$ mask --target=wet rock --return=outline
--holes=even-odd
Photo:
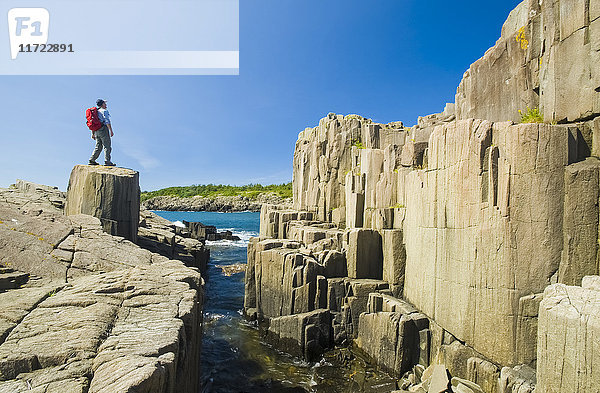
[[[302,357],[308,361],[314,361],[319,359],[325,351],[332,345],[331,324],[331,316],[329,310],[316,310],[310,312],[274,318],[271,319],[266,338],[267,341],[287,352]]]
[[[221,269],[223,275],[229,277],[233,275],[238,273],[245,272],[246,270],[246,264],[234,264],[232,265],[215,265],[215,267]]]

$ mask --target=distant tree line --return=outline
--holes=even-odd
[[[274,185],[249,184],[241,186],[221,185],[210,184],[206,185],[194,185],[188,186],[170,187],[154,191],[145,191],[141,193],[141,200],[143,201],[158,196],[166,196],[189,197],[199,196],[204,197],[231,196],[244,196],[250,199],[256,199],[260,193],[274,193],[283,198],[287,198],[292,197],[292,182],[282,184]]]

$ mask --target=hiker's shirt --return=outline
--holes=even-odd
[[[110,115],[108,110],[106,109],[99,109],[98,112],[98,117],[100,121],[103,125],[107,125],[110,124]]]

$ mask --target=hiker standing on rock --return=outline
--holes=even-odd
[[[111,137],[114,136],[110,120],[110,114],[107,108],[107,101],[99,98],[96,102],[97,108],[90,108],[86,110],[86,117],[88,126],[92,132],[91,136],[96,142],[95,148],[89,161],[89,165],[99,165],[96,161],[100,154],[102,148],[104,148],[105,162],[104,166],[115,166],[115,164],[111,162]]]

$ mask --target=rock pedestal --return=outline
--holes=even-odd
[[[105,231],[113,235],[121,236],[134,242],[138,241],[137,236],[139,220],[140,200],[139,173],[129,169],[99,166],[77,165],[72,169],[67,192],[67,200],[65,210],[65,215],[87,214],[99,218]]]

